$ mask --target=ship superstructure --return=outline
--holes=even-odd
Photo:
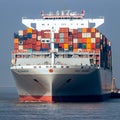
[[[104,23],[104,18],[92,19],[83,19],[85,12],[84,9],[80,15],[75,12],[65,11],[59,12],[57,10],[56,14],[51,13],[46,15],[43,11],[42,14],[43,19],[32,19],[22,18],[22,23],[28,28],[25,30],[21,30],[14,34],[14,49],[12,53],[12,63],[11,70],[15,79],[18,90],[19,97],[20,101],[40,101],[49,102],[70,101],[103,100],[103,98],[110,96],[111,89],[112,67],[112,58],[110,41],[101,33],[95,28],[99,27],[99,26]]]

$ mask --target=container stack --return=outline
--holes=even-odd
[[[93,28],[85,28],[79,29],[81,28],[76,29],[62,28],[60,28],[58,33],[54,33],[55,42],[55,46],[56,50],[61,51],[71,51],[75,52],[84,51],[96,50],[100,50],[101,42],[101,34],[97,29]],[[48,51],[50,50],[51,32],[50,30],[43,30],[39,31],[29,28],[26,30],[22,30],[18,31],[18,33],[14,35],[14,50],[25,50],[25,49],[29,51]],[[104,40],[104,37],[103,38]]]
[[[111,63],[111,50],[110,41],[102,34],[95,28],[82,28],[74,29],[64,28],[60,28],[58,32],[59,33],[54,33],[54,39],[55,43],[54,46],[56,51],[59,52],[97,52],[99,53],[100,51],[100,55],[92,56],[90,54],[90,61],[94,64],[100,65],[105,68],[110,67]],[[25,30],[19,30],[17,34],[15,32],[14,37],[14,51],[19,52],[29,52],[36,51],[49,52],[49,51],[51,48],[50,44],[51,40],[51,31],[49,30],[43,30],[39,31],[29,28]]]

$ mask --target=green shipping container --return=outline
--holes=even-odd
[[[85,49],[86,49],[86,44],[82,44],[82,48]]]

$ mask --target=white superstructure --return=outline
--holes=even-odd
[[[62,15],[56,15],[58,14],[51,15],[53,14],[42,15],[43,19],[32,19],[22,18],[22,22],[25,26],[31,28],[39,30],[37,31],[44,30],[45,30],[49,28],[51,31],[54,26],[55,32],[58,32],[59,28],[62,27],[69,27],[69,29],[83,28],[87,28],[91,27],[91,23],[92,25],[92,27],[96,28],[103,24],[104,22],[104,17],[101,17],[96,19],[92,18],[94,19],[90,19],[84,18],[83,20],[84,15],[81,17],[82,16],[75,13],[71,16],[72,13],[70,14],[71,13],[67,14],[67,13],[65,14],[63,10],[62,14],[63,13]],[[34,27],[31,26],[34,25]]]

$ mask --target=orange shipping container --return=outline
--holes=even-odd
[[[64,49],[68,49],[68,44],[64,44]]]
[[[73,49],[73,52],[78,52],[78,49]]]
[[[87,43],[86,46],[87,49],[91,49],[91,43]]]
[[[96,32],[96,28],[91,28],[91,32]]]
[[[27,33],[32,33],[32,28],[28,28],[27,31]]]
[[[82,28],[82,32],[87,32],[87,28]]]
[[[87,38],[86,43],[91,43],[91,38]]]
[[[19,39],[18,38],[14,38],[14,43],[16,43],[14,44],[19,43]]]

